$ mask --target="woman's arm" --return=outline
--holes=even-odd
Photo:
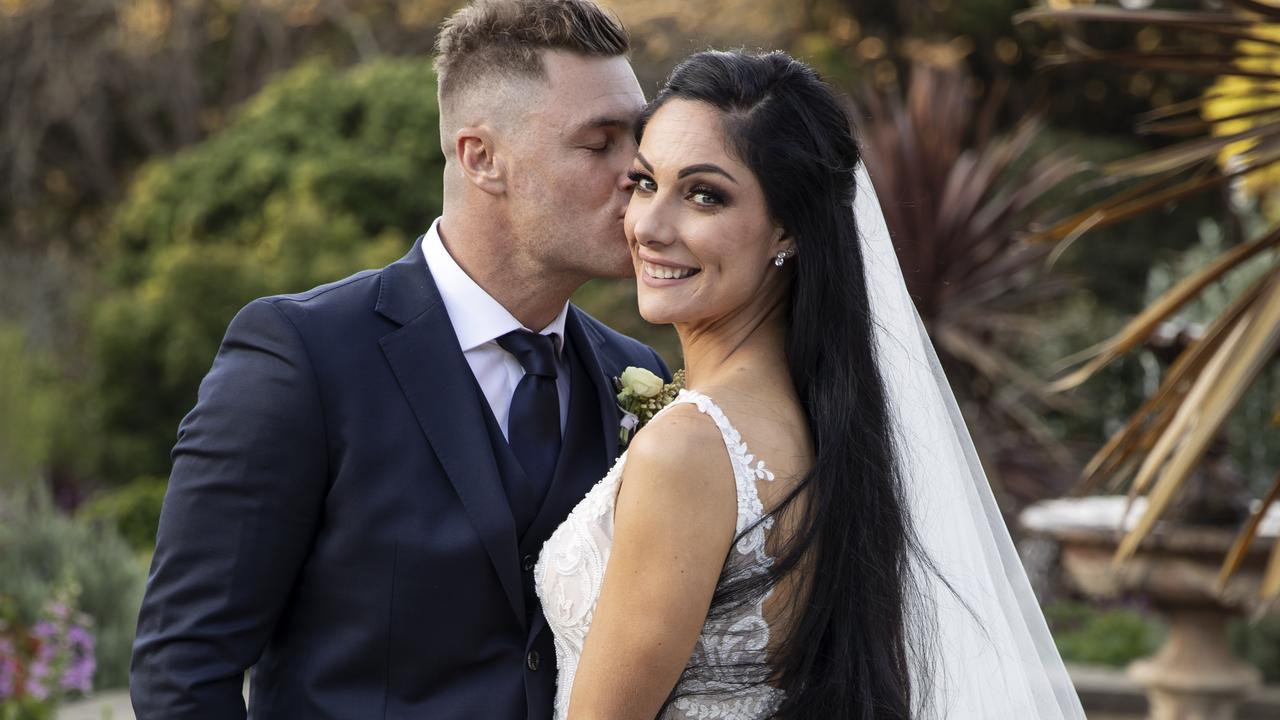
[[[613,545],[597,607],[574,682],[569,709],[569,720],[652,720],[688,663],[736,531],[737,503],[732,467],[722,438],[714,422],[687,404],[671,408],[636,435],[630,447],[616,507]]]

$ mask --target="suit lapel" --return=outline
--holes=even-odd
[[[420,426],[471,519],[497,571],[500,582],[521,622],[526,619],[514,522],[486,429],[482,396],[475,391],[471,370],[463,355],[436,286],[426,266],[420,238],[408,255],[385,269],[376,311],[402,326],[381,338],[380,345]]]
[[[582,319],[582,312],[576,307],[571,305],[566,321],[567,332],[575,344],[582,362],[596,390],[604,436],[607,463],[611,464],[618,455],[619,433],[621,417],[616,398],[617,391],[614,387],[611,371],[616,370],[603,354],[604,340],[595,329]]]

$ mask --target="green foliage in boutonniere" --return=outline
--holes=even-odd
[[[663,383],[661,378],[647,369],[630,366],[625,369],[620,377],[614,378],[614,384],[618,391],[617,400],[623,415],[620,426],[619,437],[620,444],[625,446],[633,433],[646,424],[660,410],[674,400],[679,391],[684,388],[685,380],[684,370],[677,370],[674,374],[672,383]]]

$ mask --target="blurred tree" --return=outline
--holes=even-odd
[[[865,63],[873,67],[873,80],[883,89],[891,85],[898,74],[919,61],[950,64],[963,60],[968,70],[968,91],[977,97],[1013,77],[1026,81],[1030,64],[1015,35],[1011,18],[1013,13],[1026,7],[1029,0],[905,0],[889,4],[872,0],[839,0],[832,4],[857,19],[858,30],[845,44],[845,58],[852,63]],[[1025,105],[1026,98],[1016,96],[1011,99],[1017,106]],[[836,18],[831,27],[838,32],[841,22]]]
[[[1070,43],[1058,62],[1118,66],[1144,71],[1216,78],[1216,83],[1196,99],[1161,106],[1140,118],[1139,130],[1183,139],[1170,145],[1102,168],[1109,185],[1119,188],[1094,205],[1069,215],[1039,232],[1035,238],[1048,243],[1065,243],[1095,228],[1109,226],[1164,207],[1181,198],[1232,187],[1245,202],[1261,198],[1266,208],[1278,178],[1280,135],[1280,4],[1272,0],[1228,0],[1225,10],[1134,10],[1083,7],[1031,12],[1023,16],[1027,21],[1145,26],[1208,39],[1199,42],[1118,50],[1100,49],[1081,42]],[[1152,342],[1171,317],[1196,310],[1196,299],[1213,307],[1205,329],[1191,336],[1150,395],[1085,467],[1081,488],[1089,490],[1105,482],[1114,489],[1128,482],[1130,496],[1147,493],[1147,510],[1119,544],[1116,560],[1130,558],[1188,485],[1252,387],[1273,367],[1280,344],[1280,230],[1275,220],[1248,232],[1236,216],[1228,213],[1227,238],[1210,260],[1169,286],[1120,331],[1076,357],[1084,364],[1057,383],[1058,390],[1076,387],[1108,364]],[[1223,584],[1241,562],[1269,506],[1280,497],[1279,474],[1244,526],[1222,569]],[[1263,596],[1280,598],[1280,545],[1275,545],[1263,584]],[[1205,42],[1217,43],[1219,50],[1203,52]],[[1273,412],[1272,425],[1280,424],[1280,413]]]
[[[602,4],[614,11],[630,31],[633,47],[632,61],[646,95],[652,97],[674,65],[689,54],[710,48],[735,48],[758,49],[790,48],[812,23],[811,7],[816,0],[705,0],[693,6],[683,0],[600,0]]]
[[[1117,76],[1104,67],[1079,67],[1051,76],[1035,76],[1035,66],[1043,54],[1060,52],[1064,38],[1036,26],[1015,25],[1015,13],[1044,4],[1057,5],[1071,0],[911,0],[889,3],[866,0],[810,0],[817,23],[812,29],[824,37],[810,37],[813,44],[827,46],[832,69],[863,67],[882,90],[892,86],[913,62],[923,61],[950,65],[961,59],[970,71],[970,92],[977,98],[1005,84],[1011,92],[1000,122],[1011,125],[1031,107],[1040,106],[1048,122],[1102,134],[1126,132],[1131,115],[1170,99],[1190,97],[1204,84],[1202,80],[1148,74],[1135,78]],[[1101,47],[1122,47],[1138,42],[1156,45],[1163,40],[1159,30],[1141,27],[1092,27],[1072,30],[1073,35]],[[1166,0],[1166,4],[1191,8],[1200,0]]]
[[[103,266],[103,287],[92,297],[89,360],[95,427],[89,439],[98,475],[114,484],[147,475],[167,475],[174,428],[194,402],[199,381],[208,368],[228,322],[239,308],[257,296],[305,289],[397,258],[440,210],[443,161],[439,147],[434,76],[426,60],[377,60],[343,72],[315,62],[290,72],[251,101],[224,130],[192,148],[142,169],[97,250]]]
[[[339,67],[385,54],[424,53],[431,47],[439,20],[460,2],[454,0],[185,0],[0,0],[0,233],[0,314],[24,334],[30,351],[45,355],[42,371],[57,379],[70,411],[59,416],[51,466],[36,473],[54,478],[60,503],[75,503],[80,478],[98,464],[84,461],[80,439],[97,431],[84,410],[100,405],[85,382],[85,327],[75,303],[79,292],[93,285],[96,261],[108,261],[99,246],[111,213],[139,166],[150,158],[168,155],[223,127],[234,108],[258,91],[269,79],[306,58],[327,58]],[[37,427],[39,423],[19,420],[16,427]],[[11,406],[11,415],[24,405]]]
[[[5,0],[0,6],[0,143],[0,245],[68,243],[77,248],[94,239],[109,203],[119,198],[134,167],[151,156],[174,152],[221,126],[228,111],[261,88],[271,77],[305,58],[321,56],[341,65],[387,53],[424,53],[431,47],[437,22],[457,3],[451,0],[406,0],[392,4],[374,0],[235,0],[230,2],[153,0]]]
[[[47,354],[31,347],[22,328],[0,322],[0,496],[15,491],[28,491],[32,481],[39,476],[53,449],[53,437],[59,416],[67,410],[65,394],[58,385]]]
[[[77,509],[76,516],[79,520],[107,525],[117,531],[122,539],[138,552],[148,554],[154,549],[160,515],[167,486],[168,478],[143,476],[121,486],[99,494]]]

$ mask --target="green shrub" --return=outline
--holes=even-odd
[[[0,322],[0,491],[16,492],[29,490],[30,479],[37,477],[50,457],[58,418],[65,410],[65,392],[59,381],[51,358],[32,349],[21,327]]]
[[[1048,605],[1044,609],[1058,648],[1067,662],[1090,663],[1121,667],[1136,659],[1151,655],[1164,640],[1165,626],[1156,614],[1145,614],[1128,608],[1105,608],[1079,602],[1062,601]],[[1273,614],[1256,621],[1237,619],[1228,623],[1227,634],[1232,650],[1237,656],[1258,668],[1267,684],[1280,682],[1280,617]]]
[[[164,477],[145,476],[136,479],[124,486],[101,493],[79,509],[78,516],[86,521],[103,523],[112,526],[130,546],[139,551],[149,551],[154,545],[159,517],[168,481]]]
[[[115,215],[101,248],[105,287],[91,299],[89,351],[97,430],[93,434],[97,474],[118,484],[142,475],[166,476],[177,423],[195,401],[199,381],[207,371],[233,313],[256,296],[300,291],[400,257],[441,208],[443,161],[439,143],[434,77],[428,60],[379,60],[345,71],[314,63],[291,71],[257,95],[222,132],[178,154],[143,168]]]
[[[146,572],[144,564],[110,525],[79,521],[62,515],[45,501],[14,501],[7,496],[0,496],[0,597],[10,598],[14,604],[14,611],[23,622],[33,623],[49,599],[68,586],[78,590],[78,608],[92,619],[98,665],[94,685],[99,688],[127,686],[129,659]]]
[[[1131,661],[1152,654],[1163,640],[1164,630],[1158,620],[1129,608],[1099,608],[1085,603],[1062,601],[1045,606],[1045,615],[1064,661],[1122,667]]]
[[[1233,650],[1238,656],[1257,667],[1263,674],[1264,682],[1271,684],[1280,683],[1280,616],[1273,613],[1255,622],[1236,620],[1229,625],[1228,636]]]

